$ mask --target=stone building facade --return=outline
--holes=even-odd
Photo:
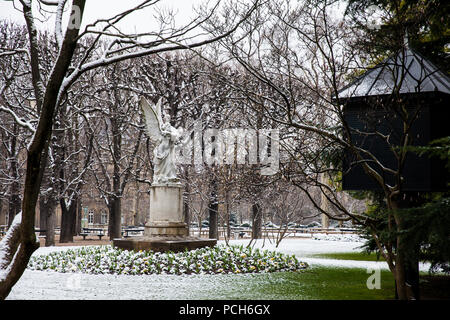
[[[131,183],[125,191],[122,200],[122,226],[143,225],[147,217],[149,206],[149,196],[145,186],[136,186],[136,184]],[[94,191],[90,192],[89,188],[85,188],[88,189],[83,194],[80,206],[78,210],[79,215],[78,220],[81,226],[90,227],[102,227],[107,228],[109,220],[109,212],[105,201],[100,197],[99,193]],[[8,225],[8,204],[6,200],[0,200],[0,226]],[[55,210],[56,222],[56,228],[61,227],[61,209],[58,205]],[[35,223],[36,228],[40,228],[39,202],[37,203]]]

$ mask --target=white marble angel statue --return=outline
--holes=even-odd
[[[159,100],[156,106],[151,106],[145,98],[141,98],[140,104],[145,116],[147,133],[148,133],[149,137],[155,144],[154,155],[153,159],[154,165],[153,180],[153,184],[179,184],[180,180],[178,177],[175,159],[176,147],[181,141],[183,133],[183,128],[174,128],[170,123],[170,117],[167,113],[163,119],[161,108],[162,99]]]

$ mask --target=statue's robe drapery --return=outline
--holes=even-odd
[[[170,183],[174,183],[179,181],[175,160],[176,145],[173,140],[178,140],[177,132],[168,132],[163,135],[163,137],[160,143],[154,150],[154,178],[153,183],[160,184]]]

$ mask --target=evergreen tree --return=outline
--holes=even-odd
[[[396,51],[402,47],[405,33],[407,34],[410,45],[420,53],[424,55],[442,69],[449,73],[450,69],[449,43],[450,39],[450,21],[448,17],[450,13],[450,2],[438,0],[350,0],[346,10],[346,15],[351,18],[355,25],[364,30],[369,35],[361,41],[360,45],[376,55],[384,56]]]

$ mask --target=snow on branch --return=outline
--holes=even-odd
[[[60,49],[63,41],[62,24],[62,19],[65,5],[67,1],[68,0],[59,0],[61,1],[56,1],[54,2],[58,2],[57,7],[56,17],[55,26],[55,34],[58,45]]]
[[[28,50],[23,48],[13,49],[0,48],[0,53],[0,57],[11,55],[14,55],[18,53],[23,53],[28,54]]]
[[[60,4],[61,2],[65,2],[66,1],[56,0],[40,0],[38,1],[46,5],[51,6],[56,6]]]
[[[33,124],[29,121],[26,121],[19,117],[14,111],[9,108],[8,108],[1,106],[0,107],[0,111],[3,111],[8,113],[13,116],[14,119],[16,123],[34,133],[36,129],[35,128]]]
[[[169,29],[169,33],[165,35],[164,29],[155,32],[151,32],[135,35],[126,35],[117,31],[115,24],[134,11],[153,5],[157,1],[145,1],[138,6],[122,13],[110,19],[104,20],[99,20],[93,24],[87,26],[85,31],[79,35],[79,38],[89,33],[96,34],[96,39],[86,51],[83,57],[70,75],[65,78],[61,87],[60,94],[64,92],[84,73],[93,69],[122,61],[154,54],[179,50],[184,49],[193,50],[202,46],[216,42],[230,35],[237,30],[242,23],[251,16],[260,3],[257,0],[236,23],[223,32],[208,39],[198,41],[190,43],[188,41],[193,40],[192,36],[186,34],[198,27],[210,17],[212,13],[201,19],[197,18],[192,21],[185,26],[177,29]],[[89,56],[94,52],[102,36],[114,36],[116,39],[112,41],[99,58],[88,62]],[[95,31],[88,29],[100,22],[106,22],[107,24],[102,31]],[[138,40],[149,36],[153,37],[153,41],[148,41]],[[112,26],[116,31],[114,34],[107,32]],[[213,10],[218,6],[216,5]]]
[[[0,243],[0,281],[2,281],[8,276],[10,266],[14,264],[12,262],[17,251],[17,247],[13,244],[18,243],[19,234],[22,218],[22,214],[20,213],[15,216],[15,217],[8,231],[5,236]]]

